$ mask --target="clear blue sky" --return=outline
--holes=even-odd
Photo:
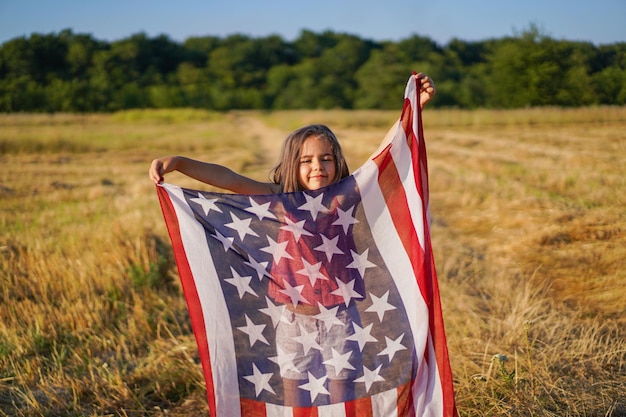
[[[318,33],[327,30],[353,34],[365,39],[398,41],[414,34],[426,36],[443,45],[453,38],[469,41],[509,36],[529,28],[531,23],[536,24],[544,34],[556,39],[588,41],[598,45],[626,42],[626,0],[476,0],[434,0],[430,2],[412,0],[153,0],[0,0],[0,42],[34,33],[50,33],[69,28],[76,33],[89,33],[96,39],[108,41],[119,40],[142,31],[151,37],[164,33],[176,41],[182,41],[191,36],[225,36],[239,32],[255,37],[277,34],[286,40],[294,40],[304,28]]]

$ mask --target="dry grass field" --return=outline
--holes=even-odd
[[[338,134],[353,170],[367,158],[399,113],[395,112],[234,112],[222,114],[188,110],[136,111],[105,115],[0,115],[0,416],[207,416],[203,378],[156,193],[146,174],[151,158],[175,153],[217,162],[260,179],[267,178],[285,134],[304,123],[325,122]],[[461,416],[626,416],[626,126],[626,108],[593,108],[585,109],[533,109],[513,111],[426,111],[424,117],[430,169],[432,232],[458,407]],[[202,185],[177,174],[170,174],[167,182],[203,189]]]

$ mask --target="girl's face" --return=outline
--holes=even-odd
[[[310,136],[303,142],[300,154],[298,178],[300,185],[307,190],[316,190],[333,183],[335,178],[336,173],[335,160],[331,144],[326,139],[315,136]]]

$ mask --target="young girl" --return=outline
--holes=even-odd
[[[269,285],[268,294],[273,300],[285,306],[284,314],[276,330],[276,344],[283,352],[292,355],[293,366],[282,374],[286,405],[299,406],[309,405],[305,391],[297,389],[307,379],[307,370],[325,368],[328,376],[328,393],[333,403],[344,401],[354,389],[353,365],[336,370],[332,365],[333,355],[342,355],[347,351],[346,344],[354,332],[353,323],[360,324],[358,312],[354,304],[344,305],[341,297],[337,295],[337,281],[356,282],[354,290],[363,294],[362,279],[355,270],[329,261],[317,272],[319,277],[311,279],[302,273],[303,261],[312,265],[318,262],[317,256],[310,247],[292,236],[290,232],[285,232],[277,241],[287,241],[293,258],[303,260],[299,263],[279,262],[271,267],[272,280]],[[150,178],[158,185],[166,173],[176,170],[199,181],[239,194],[255,195],[312,190],[317,190],[337,182],[350,174],[338,140],[331,130],[324,125],[314,124],[297,129],[288,136],[283,144],[280,160],[272,172],[272,182],[261,182],[241,175],[223,166],[199,161],[180,156],[171,156],[153,160],[149,172]],[[416,74],[415,78],[420,81],[420,107],[424,106],[435,94],[434,84],[430,78],[422,74]],[[302,287],[301,295],[303,302],[291,303],[284,290],[286,282],[291,287]],[[302,336],[316,334],[315,342],[303,351],[301,347]],[[322,218],[317,221],[318,229],[330,229],[332,225]],[[395,129],[394,125],[381,144],[381,149],[387,145]],[[345,236],[345,247],[354,247],[350,236]],[[332,308],[334,320],[329,322],[325,316]],[[339,204],[336,200],[329,210],[334,211]],[[283,223],[292,219],[280,219]]]

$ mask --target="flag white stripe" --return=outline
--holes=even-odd
[[[425,364],[424,366],[420,366],[418,370],[418,374],[416,375],[415,382],[411,388],[414,403],[414,407],[416,415],[420,416],[424,416],[424,411],[426,407],[426,397],[424,394],[424,390],[428,389],[427,384],[427,377],[429,373],[429,364]]]
[[[240,417],[240,397],[237,382],[237,372],[236,357],[233,337],[225,299],[214,295],[222,293],[214,264],[207,244],[205,231],[201,224],[196,221],[191,209],[187,204],[180,187],[169,184],[162,185],[166,189],[176,213],[182,242],[194,280],[199,299],[201,304],[209,348],[213,381],[215,389],[216,410],[210,410],[213,415],[228,415],[234,417]]]
[[[371,399],[372,405],[372,413],[373,417],[398,417],[397,409],[397,390],[394,389],[373,395]]]
[[[432,337],[429,333],[428,342],[428,355],[432,359],[424,371],[426,375],[424,381],[432,383],[425,386],[414,386],[413,397],[417,400],[416,409],[420,410],[418,415],[425,417],[439,417],[443,415],[443,389],[440,377],[438,365],[435,359],[435,351]]]
[[[266,403],[265,409],[266,413],[266,417],[293,417],[293,408],[270,403]]]
[[[318,417],[346,417],[345,407],[345,403],[335,403],[337,404],[332,404],[318,407]]]
[[[418,240],[423,251],[425,247],[425,235],[423,220],[423,203],[417,189],[415,181],[415,175],[411,155],[411,150],[407,144],[405,132],[400,125],[397,136],[393,141],[393,145],[389,151],[394,161],[404,189],[409,190],[406,194],[407,198],[413,225],[417,234]]]

